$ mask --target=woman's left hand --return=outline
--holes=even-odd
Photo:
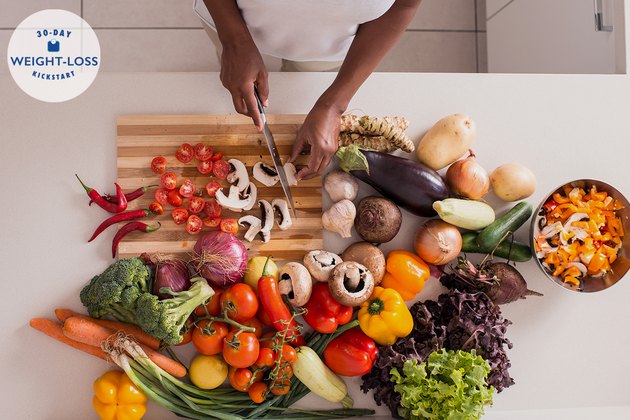
[[[297,135],[289,162],[294,162],[301,153],[310,151],[310,156],[308,161],[308,165],[300,170],[297,175],[297,180],[308,179],[321,175],[332,159],[338,147],[338,140],[340,129],[340,122],[341,112],[333,107],[316,104],[307,116]]]

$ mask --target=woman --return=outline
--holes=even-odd
[[[336,78],[322,94],[311,109],[298,133],[290,161],[294,161],[301,152],[310,150],[309,164],[298,172],[298,179],[307,179],[320,175],[330,162],[338,146],[340,118],[353,96],[386,54],[396,43],[414,16],[421,0],[206,0],[196,1],[195,10],[217,35],[210,31],[210,37],[221,43],[221,81],[231,94],[236,112],[251,116],[257,128],[262,129],[262,120],[256,105],[254,89],[256,83],[263,104],[267,105],[269,93],[268,76],[261,53],[282,58],[284,70],[312,71],[333,70],[340,66]]]

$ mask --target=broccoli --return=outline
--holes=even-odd
[[[161,292],[167,292],[173,296],[167,299],[159,300],[157,296],[147,293],[140,296],[136,302],[136,317],[139,325],[144,331],[168,344],[176,344],[182,341],[183,337],[181,333],[186,321],[197,306],[201,305],[215,293],[202,277],[191,278],[191,286],[188,290],[180,292],[174,292],[169,289],[162,288]]]
[[[97,318],[101,318],[110,315],[121,321],[137,324],[135,314],[135,305],[138,298],[143,294],[150,293],[151,287],[150,272],[141,259],[137,258],[121,259],[112,264],[101,274],[94,277],[90,282],[80,293],[81,302],[87,309],[90,315]]]

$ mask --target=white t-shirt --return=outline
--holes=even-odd
[[[360,24],[376,19],[385,13],[393,4],[395,0],[237,0],[237,4],[253,38],[261,53],[293,61],[340,61],[344,59]],[[194,10],[205,23],[215,30],[215,26],[203,0],[194,0]]]

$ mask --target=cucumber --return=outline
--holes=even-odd
[[[515,242],[513,243],[509,240],[504,240],[496,249],[493,255],[502,258],[517,262],[524,262],[530,260],[532,257],[531,249],[529,246]],[[481,248],[478,244],[478,235],[474,232],[469,232],[462,234],[462,247],[461,251],[465,253],[477,253],[486,254],[492,252],[493,248],[487,249]]]
[[[526,222],[531,217],[533,210],[531,205],[524,201],[517,204],[508,212],[490,224],[481,231],[476,238],[477,245],[486,252],[489,252],[496,247],[508,232],[514,232]]]

